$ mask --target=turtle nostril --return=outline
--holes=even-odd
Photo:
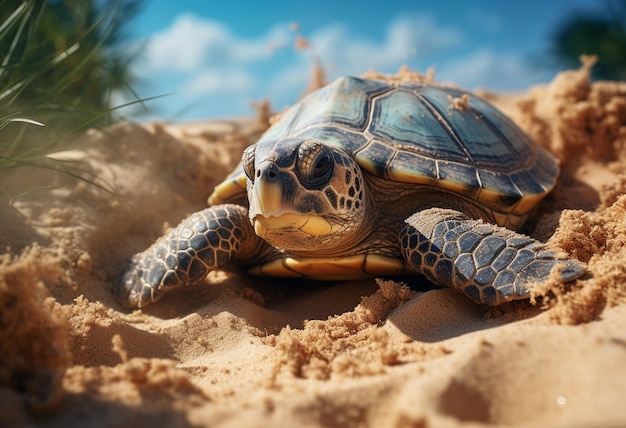
[[[268,181],[274,181],[278,176],[278,172],[277,167],[273,164],[265,164],[260,167],[257,171],[257,177],[262,178]]]

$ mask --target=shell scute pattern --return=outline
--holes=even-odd
[[[313,101],[305,104],[297,120],[297,130],[303,130],[316,125],[326,125],[332,123],[352,131],[363,132],[370,120],[371,101],[379,94],[390,90],[389,86],[381,82],[349,78],[342,78],[315,93],[318,94]]]
[[[363,169],[380,177],[399,182],[422,184],[442,188],[481,202],[494,212],[496,222],[515,228],[517,219],[509,219],[507,213],[512,212],[521,218],[535,206],[538,200],[554,186],[558,172],[557,162],[548,152],[537,146],[507,118],[497,110],[473,94],[464,108],[451,108],[451,98],[460,98],[466,93],[459,89],[429,85],[414,84],[390,85],[380,82],[347,77],[340,79],[308,98],[286,113],[282,120],[268,131],[261,140],[290,137],[311,137],[341,148],[356,159]]]
[[[406,150],[409,152],[435,159],[443,159],[460,162],[465,162],[470,159],[460,141],[451,143],[445,120],[441,117],[435,116],[422,97],[407,88],[399,88],[375,99],[373,105],[373,115],[377,120],[373,121],[368,129],[373,137],[386,142],[391,140],[393,148]]]
[[[387,174],[390,179],[395,181],[413,183],[434,186],[437,184],[438,174],[438,163],[433,159],[423,156],[417,156],[413,153],[406,151],[398,150],[393,158],[389,161],[388,165]]]
[[[444,93],[440,88],[432,87],[425,87],[423,91],[424,95],[442,115],[447,117],[446,123],[458,139],[463,142],[475,165],[479,168],[487,168],[492,170],[506,172],[524,167],[533,154],[532,145],[527,135],[523,133],[498,111],[477,96],[470,97],[468,105],[462,109],[450,108],[450,97],[461,98],[464,92],[448,88]]]
[[[367,136],[361,132],[353,131],[344,128],[331,126],[325,126],[327,127],[315,128],[310,128],[298,133],[298,137],[308,138],[306,137],[317,139],[325,142],[328,144],[336,147],[340,147],[348,153],[356,153],[358,150],[367,145],[369,140]]]
[[[372,174],[392,181],[438,187],[477,201],[490,210],[496,223],[515,229],[524,222],[528,213],[555,184],[558,173],[558,163],[550,153],[538,146],[503,114],[486,102],[472,94],[463,108],[452,108],[451,100],[468,94],[457,88],[417,84],[390,85],[382,82],[349,77],[344,77],[307,97],[287,111],[280,120],[265,133],[261,141],[275,140],[293,137],[316,139],[340,148],[356,159],[360,167]],[[229,201],[231,194],[245,191],[245,177],[242,170],[229,176],[228,185],[223,185],[223,199],[217,191],[213,202]]]

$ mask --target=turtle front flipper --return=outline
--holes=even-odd
[[[133,256],[124,270],[113,283],[113,296],[125,307],[142,307],[159,299],[165,293],[180,286],[195,284],[205,278],[208,272],[221,268],[234,258],[244,263],[259,255],[266,243],[255,235],[248,218],[246,209],[238,205],[217,205],[191,215],[146,250]]]
[[[530,297],[530,286],[546,281],[555,267],[558,271],[558,279],[563,282],[572,281],[585,273],[585,269],[577,261],[559,258],[555,253],[544,249],[539,241],[505,228],[470,218],[457,211],[444,209],[432,208],[417,213],[406,219],[400,234],[401,251],[407,263],[436,284],[455,288],[469,296],[474,302],[495,305],[508,301]]]

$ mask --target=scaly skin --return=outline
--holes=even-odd
[[[211,271],[221,268],[234,259],[240,262],[251,261],[268,247],[266,242],[255,235],[248,218],[247,211],[244,207],[236,205],[217,205],[193,214],[143,252],[136,254],[113,284],[113,296],[124,306],[133,308],[142,307],[157,300],[165,293],[177,287],[197,284]]]
[[[557,268],[560,282],[572,281],[585,273],[585,269],[578,263],[572,260],[561,259],[553,252],[543,249],[541,243],[529,237],[499,226],[472,219],[457,211],[432,208],[417,213],[406,220],[400,236],[402,254],[408,264],[436,284],[456,288],[478,303],[497,305],[507,301],[528,298],[530,294],[530,286],[548,279],[552,270]]]

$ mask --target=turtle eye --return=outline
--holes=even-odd
[[[318,155],[314,162],[313,167],[311,173],[312,178],[321,178],[326,176],[330,170],[332,159],[330,155],[327,151],[324,151]]]
[[[334,163],[332,154],[328,148],[318,141],[304,142],[299,148],[297,165],[300,177],[304,185],[311,188],[320,187],[327,183],[332,175],[334,167]]]
[[[245,173],[248,179],[254,182],[255,172],[254,164],[255,154],[255,146],[253,145],[246,148],[242,156],[242,165]]]

